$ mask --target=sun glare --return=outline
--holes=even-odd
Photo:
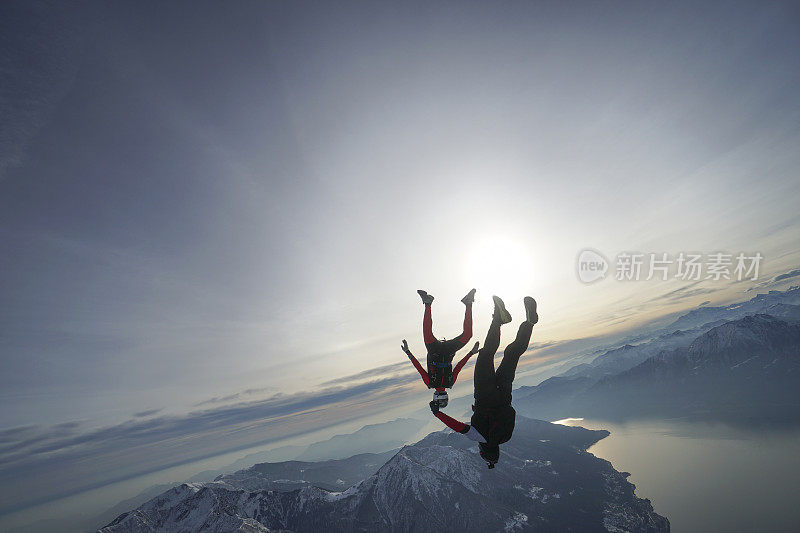
[[[507,237],[486,238],[475,246],[467,262],[466,274],[468,279],[482,292],[496,294],[504,298],[511,298],[526,294],[530,290],[532,282],[532,266],[530,257],[523,247]]]

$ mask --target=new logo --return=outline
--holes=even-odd
[[[592,283],[604,278],[609,268],[609,264],[607,260],[603,255],[596,251],[591,249],[585,249],[578,254],[577,263],[577,274],[580,281],[584,283]]]

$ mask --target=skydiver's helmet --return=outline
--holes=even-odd
[[[438,391],[438,390],[433,393],[433,400],[437,403],[439,408],[445,408],[448,404],[448,395],[446,391]]]
[[[483,442],[479,442],[479,451],[480,455],[487,463],[488,468],[491,469],[495,468],[496,463],[499,461],[499,446],[495,444],[491,445]]]

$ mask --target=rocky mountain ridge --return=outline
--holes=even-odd
[[[591,445],[609,433],[569,427],[518,417],[514,438],[502,447],[501,462],[491,471],[477,453],[475,443],[450,431],[435,432],[415,444],[403,448],[371,475],[343,491],[330,491],[311,485],[287,491],[240,484],[241,479],[254,479],[246,475],[223,476],[213,483],[181,485],[118,517],[100,532],[277,531],[440,531],[444,532],[541,530],[548,531],[669,531],[668,520],[654,512],[649,501],[637,498],[626,474],[615,471],[611,464],[585,451]]]

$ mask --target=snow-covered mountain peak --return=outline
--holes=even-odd
[[[439,445],[430,446],[409,446],[401,450],[394,459],[386,464],[381,470],[391,466],[395,460],[402,461],[405,467],[411,472],[419,470],[426,470],[434,472],[445,478],[457,480],[468,489],[476,493],[480,493],[481,472],[486,469],[485,464],[477,453],[466,449]]]
[[[286,531],[438,531],[445,532],[500,531],[510,524],[521,530],[602,529],[606,523],[620,524],[628,531],[667,531],[668,521],[654,512],[648,501],[635,498],[632,485],[607,462],[585,452],[586,448],[608,433],[561,426],[519,417],[514,439],[502,447],[499,466],[490,471],[476,452],[474,443],[456,433],[436,432],[414,445],[404,447],[369,476],[342,491],[330,491],[311,485],[289,491],[273,490],[275,480],[263,478],[264,490],[253,486],[258,479],[251,468],[243,475],[224,476],[213,483],[182,485],[125,514],[104,528],[103,533],[130,531]],[[239,481],[247,482],[247,489],[236,486]],[[271,470],[260,464],[259,473]]]
[[[712,359],[722,359],[725,364],[734,364],[743,357],[749,357],[756,354],[780,353],[797,341],[799,327],[769,315],[759,314],[746,316],[738,320],[732,321],[713,328],[693,341],[689,347],[687,355],[688,359],[696,362],[705,361],[710,363]]]

